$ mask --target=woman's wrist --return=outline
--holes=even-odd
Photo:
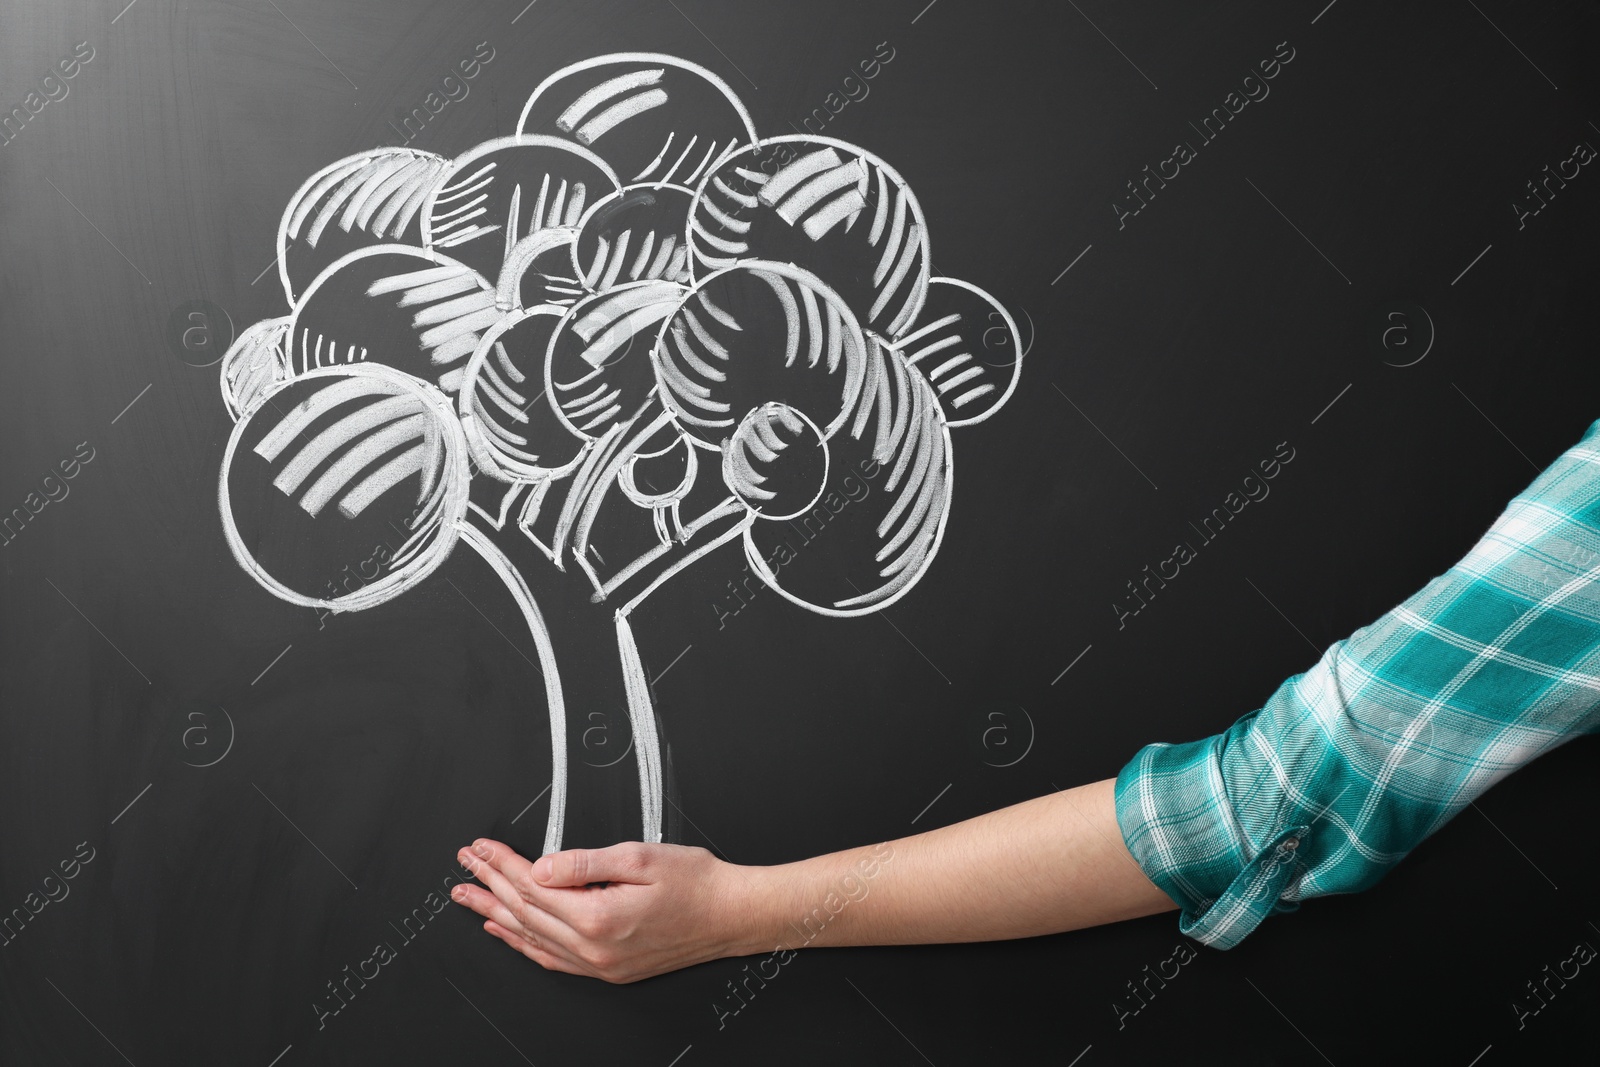
[[[782,897],[784,888],[778,867],[735,864],[718,859],[714,874],[713,917],[720,932],[723,957],[745,956],[774,951],[776,930],[782,928]]]
[[[893,843],[885,842],[774,866],[735,867],[726,881],[738,902],[733,909],[741,934],[740,942],[747,954],[818,946],[851,944],[850,929],[858,927],[863,904],[871,893],[873,881],[884,873],[894,854]]]

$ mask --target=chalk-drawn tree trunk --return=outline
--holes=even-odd
[[[532,492],[521,487],[512,490],[508,518],[501,523],[485,509],[468,507],[461,538],[489,564],[522,610],[544,687],[541,695],[549,712],[552,774],[546,836],[549,847],[608,843],[620,836],[659,841],[664,818],[663,733],[650,692],[650,681],[631,625],[628,596],[666,578],[694,555],[727,542],[746,520],[742,509],[725,508],[686,542],[678,542],[618,585],[616,594],[600,602],[587,569],[569,565],[560,569],[514,517]],[[607,568],[590,564],[604,581]]]

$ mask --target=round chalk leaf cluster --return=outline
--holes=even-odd
[[[667,55],[632,53],[602,56],[557,70],[532,91],[515,134],[486,141],[453,160],[405,147],[376,148],[332,163],[308,178],[287,204],[277,236],[277,263],[288,312],[243,330],[221,363],[222,398],[236,423],[221,474],[221,507],[229,542],[242,565],[273,593],[296,602],[345,610],[379,604],[436,569],[456,541],[474,479],[591,497],[612,487],[654,521],[664,543],[689,541],[698,526],[677,513],[696,486],[714,488],[722,514],[742,514],[745,551],[755,571],[786,597],[822,614],[855,615],[895,601],[927,570],[943,537],[954,480],[949,430],[985,421],[1014,393],[1022,361],[1014,319],[994,298],[968,282],[933,276],[928,220],[902,174],[870,152],[830,137],[758,135],[748,110],[724,81],[698,65]],[[316,585],[329,566],[367,552],[377,531],[399,532],[400,548],[369,561],[372,577],[354,589]]]

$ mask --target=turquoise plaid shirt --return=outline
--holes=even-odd
[[[1145,873],[1181,906],[1181,933],[1221,949],[1235,946],[1269,914],[1294,910],[1303,898],[1368,889],[1415,847],[1501,778],[1575,736],[1600,730],[1600,426],[1598,421],[1511,503],[1464,559],[1373,624],[1332,645],[1308,672],[1286,679],[1265,704],[1217,735],[1194,743],[1147,745],[1120,771],[1114,790],[1123,839]]]

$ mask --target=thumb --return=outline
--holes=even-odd
[[[545,855],[534,863],[532,872],[536,881],[547,887],[576,887],[598,882],[644,882],[647,847],[639,842],[626,842],[598,849],[572,849]]]

